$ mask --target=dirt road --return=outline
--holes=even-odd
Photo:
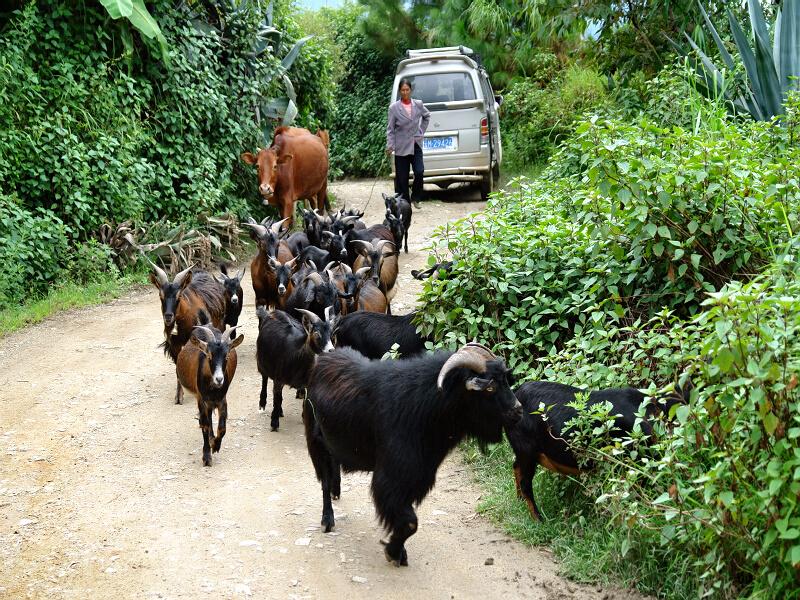
[[[546,553],[513,542],[473,512],[480,493],[456,453],[441,468],[436,488],[419,509],[419,531],[407,545],[411,567],[398,569],[385,561],[368,489],[369,474],[344,475],[341,500],[335,503],[337,529],[328,535],[320,532],[321,493],[306,452],[299,403],[288,393],[280,432],[269,432],[269,415],[257,410],[260,380],[255,367],[256,321],[248,276],[238,371],[230,389],[227,435],[211,469],[203,467],[196,405],[189,395],[182,406],[172,405],[175,383],[174,367],[157,347],[162,335],[158,297],[152,288],[137,291],[107,305],[65,313],[0,340],[0,597],[5,598],[437,598],[629,598],[629,594],[578,586],[557,577],[557,567]],[[423,246],[435,226],[481,208],[481,202],[432,201],[414,214],[409,255],[401,255],[401,290],[393,304],[399,314],[412,307],[418,289],[409,271],[424,264]],[[335,194],[350,205],[364,206],[373,182],[351,182],[332,185]],[[385,181],[375,186],[366,221],[382,219],[381,190],[389,190]]]

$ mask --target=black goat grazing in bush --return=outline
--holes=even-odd
[[[412,208],[411,203],[400,194],[389,195],[382,193],[387,211],[402,222],[403,230],[403,241],[405,253],[408,253],[408,247],[407,242],[408,236],[408,232],[410,228],[412,215]],[[398,249],[400,248],[401,240],[396,240]]]
[[[273,406],[270,423],[272,431],[277,431],[279,427],[279,418],[283,416],[282,405],[282,391],[285,384],[298,389],[307,387],[311,372],[318,354],[332,351],[331,333],[335,323],[333,309],[329,307],[325,314],[326,320],[321,319],[315,314],[305,309],[296,309],[302,316],[302,321],[298,321],[282,310],[268,312],[263,306],[256,309],[259,320],[259,334],[257,340],[257,368],[262,377],[262,384],[258,408],[265,411],[266,405],[268,379],[273,378]]]
[[[203,436],[203,464],[208,467],[212,465],[211,453],[219,451],[226,430],[227,408],[226,394],[235,374],[237,363],[237,355],[235,349],[244,339],[243,335],[236,336],[236,329],[232,328],[223,333],[207,324],[194,327],[193,337],[181,350],[176,363],[176,370],[179,383],[196,397],[199,411],[199,421]],[[215,408],[218,412],[218,421],[216,437],[213,428],[212,416]],[[207,317],[201,317],[199,321],[207,323]]]
[[[358,311],[350,313],[340,319],[334,333],[336,347],[350,347],[358,351],[366,357],[373,359],[380,359],[385,353],[390,351],[395,342],[399,346],[398,352],[401,357],[407,357],[424,352],[427,338],[420,335],[412,321],[416,313],[414,312],[402,316],[381,314],[373,312]]]
[[[370,361],[352,349],[340,349],[318,358],[303,411],[307,445],[323,494],[322,524],[326,533],[335,526],[331,495],[338,497],[340,492],[340,466],[346,471],[373,471],[371,489],[379,519],[391,535],[384,549],[387,560],[398,566],[408,564],[404,542],[417,531],[417,518],[412,506],[421,502],[434,485],[437,470],[448,453],[464,438],[470,436],[487,443],[501,441],[503,423],[510,424],[521,418],[521,407],[510,387],[510,373],[504,362],[482,345],[471,343],[454,353],[444,352],[402,360]]]
[[[224,288],[213,276],[206,272],[189,267],[175,276],[174,280],[170,283],[166,273],[152,262],[153,271],[150,276],[150,280],[159,292],[164,328],[165,341],[161,345],[166,353],[175,363],[181,350],[188,341],[202,311],[208,313],[212,325],[220,330],[224,329],[226,307]],[[178,380],[175,398],[175,404],[182,404],[183,388]]]
[[[518,497],[524,499],[533,518],[540,521],[541,515],[533,497],[532,482],[538,465],[563,475],[572,475],[580,473],[580,466],[569,445],[570,431],[564,431],[567,422],[578,415],[577,410],[568,405],[575,402],[577,394],[587,392],[578,388],[554,382],[536,381],[522,384],[515,393],[523,408],[524,417],[518,422],[505,430],[516,457],[513,467]],[[631,433],[637,420],[636,414],[647,396],[636,388],[613,388],[589,392],[587,406],[609,401],[612,407],[609,415],[614,416],[614,427],[610,433],[616,437]],[[683,393],[652,400],[645,408],[645,419],[640,422],[641,431],[649,438],[652,434],[652,425],[648,420],[660,414],[668,415],[672,406],[683,401],[683,394],[687,393],[685,388]],[[544,406],[543,414],[539,412],[540,404]]]
[[[239,271],[236,276],[230,278],[226,265],[222,264],[220,270],[222,274],[222,278],[221,282],[223,286],[226,306],[225,311],[224,324],[232,327],[236,326],[243,307],[243,291],[241,283],[245,273],[244,269]]]

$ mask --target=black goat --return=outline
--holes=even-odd
[[[334,334],[336,347],[350,347],[358,351],[366,357],[373,359],[380,359],[396,342],[399,346],[399,356],[406,357],[425,352],[425,343],[428,338],[421,336],[412,322],[415,312],[400,316],[361,311],[350,313],[340,319]]]
[[[414,278],[420,280],[424,280],[430,278],[435,280],[438,279],[445,279],[449,274],[453,267],[453,261],[435,263],[432,267],[424,270],[412,270],[411,273]]]
[[[310,241],[306,233],[297,231],[293,233],[286,239],[286,243],[293,256],[297,257],[304,248],[310,245]]]
[[[520,498],[524,499],[533,518],[540,521],[541,516],[533,496],[532,481],[538,465],[562,475],[572,475],[580,472],[580,466],[569,445],[570,431],[564,431],[567,422],[578,415],[576,409],[568,405],[575,402],[576,395],[587,391],[555,382],[535,381],[522,384],[515,393],[523,408],[524,416],[518,423],[505,429],[515,455],[515,461],[513,467],[517,492]],[[608,401],[613,406],[609,414],[614,416],[614,428],[610,433],[616,437],[633,432],[639,409],[646,396],[636,388],[612,388],[588,392],[587,406]],[[648,420],[660,414],[668,414],[672,406],[683,401],[681,395],[677,394],[653,401],[645,407],[645,420],[640,421],[641,431],[648,437],[652,435],[652,425]],[[543,414],[539,413],[540,405],[544,406]]]
[[[234,327],[238,324],[238,320],[241,313],[244,301],[241,283],[245,273],[245,269],[238,272],[236,276],[230,278],[226,265],[222,264],[220,270],[223,276],[221,282],[224,288],[225,302],[225,311],[224,324]]]
[[[335,526],[331,495],[338,496],[340,491],[340,466],[346,471],[373,471],[371,489],[379,519],[391,534],[384,550],[386,559],[398,566],[408,564],[404,542],[417,531],[417,518],[412,506],[421,502],[434,485],[437,470],[448,453],[465,437],[472,436],[483,442],[498,442],[502,437],[502,426],[520,419],[521,407],[510,387],[510,373],[503,362],[480,344],[469,344],[454,353],[443,352],[404,360],[370,361],[352,349],[340,349],[320,357],[314,370],[303,412],[308,450],[323,491],[322,525],[327,533]]]
[[[401,246],[405,233],[405,229],[401,220],[396,217],[387,209],[383,225],[389,228],[392,233],[396,244],[398,248]]]
[[[224,333],[213,327],[207,325],[209,319],[200,317],[199,321],[207,324],[194,327],[192,340],[183,346],[176,362],[176,370],[179,383],[196,397],[199,411],[199,421],[203,436],[203,464],[208,467],[212,465],[211,452],[219,452],[226,430],[227,408],[226,395],[237,368],[237,355],[235,349],[243,341],[244,335],[236,336],[236,329],[232,328]],[[218,421],[216,437],[213,430],[212,416],[215,408],[218,412]]]
[[[257,340],[257,368],[262,377],[262,384],[259,401],[259,408],[264,411],[266,407],[268,378],[273,379],[273,406],[270,423],[272,431],[277,431],[279,427],[279,418],[283,416],[282,405],[282,389],[285,384],[300,390],[308,385],[309,379],[317,354],[332,351],[331,332],[336,323],[330,308],[324,321],[313,313],[302,309],[297,310],[302,316],[300,322],[281,310],[269,312],[263,307],[258,307],[257,312],[259,320],[259,334]]]
[[[209,316],[212,324],[219,329],[224,329],[225,311],[225,290],[218,280],[207,272],[190,267],[178,273],[170,284],[166,272],[151,262],[154,271],[150,276],[150,280],[159,292],[164,329],[165,340],[161,345],[166,353],[175,363],[183,346],[188,342],[201,311],[205,311]],[[182,404],[183,388],[178,380],[175,397],[175,404]]]
[[[408,247],[407,243],[408,237],[408,232],[410,228],[412,215],[412,207],[410,202],[400,194],[389,195],[382,193],[386,209],[402,222],[404,239],[404,250],[408,254]],[[397,239],[397,247],[400,248],[401,240]]]
[[[306,309],[321,318],[325,318],[327,307],[333,307],[333,314],[338,315],[340,311],[340,292],[336,285],[328,280],[326,275],[321,275],[317,272],[311,270],[294,289],[284,304],[283,309],[294,316],[297,309]]]

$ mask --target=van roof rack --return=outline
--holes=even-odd
[[[470,48],[463,45],[455,46],[433,48],[411,49],[406,50],[405,59],[412,58],[423,57],[428,58],[434,55],[453,55],[453,54],[465,56],[472,59],[481,67],[482,63],[479,54],[475,52]]]

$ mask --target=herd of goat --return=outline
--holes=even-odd
[[[268,379],[273,379],[271,430],[279,430],[284,386],[294,387],[303,399],[302,415],[307,446],[323,495],[322,525],[326,533],[335,526],[331,500],[340,497],[342,471],[373,471],[371,491],[379,519],[390,535],[383,543],[386,559],[397,565],[407,565],[406,540],[417,531],[415,507],[433,487],[439,466],[455,446],[468,436],[482,443],[500,442],[504,429],[515,453],[514,474],[518,493],[535,519],[540,517],[531,486],[538,464],[561,474],[578,472],[579,466],[562,429],[577,412],[570,405],[582,390],[551,382],[527,382],[514,390],[511,372],[489,349],[473,341],[454,352],[425,353],[426,338],[418,333],[412,321],[415,314],[391,315],[391,301],[395,293],[401,244],[406,246],[412,206],[402,197],[385,195],[386,221],[366,227],[359,211],[342,211],[324,216],[304,209],[302,231],[291,233],[286,219],[245,222],[259,249],[250,266],[259,328],[255,359],[262,381],[258,407],[266,409]],[[155,264],[150,279],[159,292],[164,326],[164,350],[176,364],[177,382],[175,402],[181,404],[184,388],[197,398],[203,442],[202,464],[210,467],[225,434],[227,412],[226,395],[237,368],[236,348],[244,339],[235,331],[243,305],[243,270],[232,276],[223,265],[220,277],[191,267],[170,278]],[[617,432],[631,432],[638,420],[645,435],[652,434],[650,420],[668,411],[679,395],[650,400],[634,388],[620,388],[589,393],[589,403],[611,402]],[[381,360],[394,347],[399,359]],[[215,408],[219,414],[215,435],[212,418]],[[644,419],[637,419],[641,404],[645,403]]]

